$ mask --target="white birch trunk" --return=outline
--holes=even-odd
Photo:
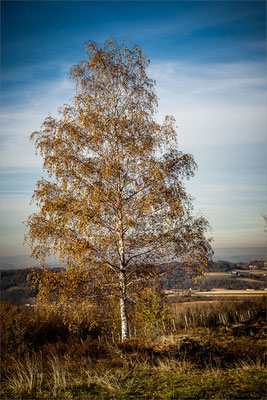
[[[119,235],[118,246],[120,261],[119,281],[120,293],[120,305],[121,327],[121,340],[123,341],[129,337],[128,316],[127,317],[126,302],[127,297],[126,292],[126,275],[125,262],[124,241],[123,236],[122,215],[122,211],[120,217],[118,228],[118,233]]]
[[[121,339],[122,341],[129,337],[128,317],[127,315],[126,304],[126,283],[125,274],[122,270],[119,274],[120,290],[120,305],[121,325]]]

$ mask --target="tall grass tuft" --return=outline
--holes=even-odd
[[[67,386],[68,374],[68,369],[62,362],[56,354],[51,354],[51,357],[48,363],[50,371],[50,380],[49,378],[50,383],[49,385],[54,395],[58,394],[60,392],[65,390]]]
[[[16,393],[17,395],[36,396],[36,397],[40,394],[44,379],[43,367],[41,358],[35,355],[31,356],[28,354],[21,360],[19,360],[14,357],[10,358],[9,370],[8,370],[6,378],[2,385],[7,392]]]

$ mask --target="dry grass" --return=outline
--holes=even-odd
[[[56,354],[52,354],[48,364],[51,369],[50,370],[50,380],[49,378],[51,390],[53,393],[55,397],[59,391],[63,391],[66,389],[69,376],[69,372],[67,368],[61,363],[59,358]]]
[[[222,301],[202,303],[195,302],[189,303],[173,304],[170,306],[173,313],[173,327],[176,331],[182,328],[185,329],[193,327],[195,328],[203,326],[208,327],[229,326],[236,323],[242,323],[250,320],[256,316],[260,309],[265,310],[265,298],[259,298],[253,301],[229,302]]]
[[[264,398],[265,370],[261,360],[251,361],[238,361],[233,369],[223,369],[216,366],[210,366],[200,369],[186,359],[178,360],[167,355],[153,363],[146,359],[135,362],[133,367],[130,363],[120,368],[111,368],[108,362],[100,367],[96,364],[90,367],[72,367],[61,365],[57,355],[51,355],[50,359],[43,363],[41,359],[37,361],[26,357],[20,362],[12,360],[14,364],[13,373],[6,376],[2,391],[2,398],[8,400],[13,398],[20,399],[80,399],[93,399],[97,400],[106,399],[162,399],[185,398],[218,399],[244,398],[244,392],[249,399]]]
[[[7,390],[17,394],[21,394],[26,393],[30,394],[34,393],[39,394],[41,390],[44,380],[44,375],[41,358],[35,355],[30,357],[28,354],[21,360],[14,357],[10,357],[8,366],[7,379],[2,382],[4,390],[7,389]]]
[[[28,346],[22,346],[23,341],[27,340],[28,329],[23,329],[23,324],[27,324],[27,318],[18,319],[21,332],[18,339],[22,349],[27,349],[11,357],[7,350],[3,349],[2,398],[9,400],[13,398],[22,399],[114,399],[160,399],[168,400],[176,398],[226,399],[237,398],[265,398],[265,380],[264,353],[265,347],[263,313],[265,302],[262,298],[251,301],[176,304],[171,306],[171,313],[160,331],[155,324],[155,330],[129,339],[122,343],[109,337],[95,338],[89,336],[85,339],[70,333],[66,340],[60,337],[45,336],[54,340],[37,345],[32,335],[31,339],[35,346],[30,351]],[[245,333],[240,336],[235,336],[231,327],[238,323],[251,324],[251,320],[255,322],[257,334],[252,337]],[[44,327],[34,328],[37,333],[46,332]],[[52,329],[56,320],[52,319],[48,324]],[[7,321],[10,330],[11,316]],[[13,338],[8,334],[5,340]],[[15,350],[15,341],[11,348]],[[61,332],[54,329],[53,332]]]

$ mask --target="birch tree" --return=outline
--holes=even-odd
[[[178,148],[174,117],[166,116],[162,124],[156,123],[157,99],[154,82],[146,73],[149,62],[139,47],[128,42],[120,44],[113,39],[101,44],[89,40],[85,45],[85,58],[72,68],[70,74],[76,85],[76,91],[72,103],[61,107],[58,118],[47,117],[37,132],[32,133],[31,138],[44,160],[43,168],[49,174],[47,179],[41,178],[37,183],[33,198],[40,211],[31,215],[27,220],[28,232],[25,239],[32,249],[32,255],[43,263],[47,255],[56,254],[67,270],[81,268],[90,272],[91,284],[99,284],[99,276],[104,277],[105,284],[112,284],[119,296],[122,340],[129,336],[127,310],[128,292],[134,288],[135,283],[147,277],[155,265],[173,261],[178,261],[201,274],[209,262],[212,254],[210,243],[206,238],[207,222],[203,217],[194,218],[191,198],[186,192],[184,181],[194,175],[196,164],[192,156],[181,152]]]

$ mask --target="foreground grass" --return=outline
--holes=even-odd
[[[46,321],[32,311],[32,322],[26,309],[19,310],[4,306],[2,316],[2,376],[1,399],[77,399],[81,400],[92,399],[130,399],[167,399],[214,399],[218,400],[243,399],[266,399],[266,393],[264,355],[266,347],[265,301],[258,300],[251,302],[226,303],[178,305],[173,310],[172,318],[168,323],[164,323],[160,331],[158,324],[146,330],[146,334],[139,334],[121,343],[113,337],[87,332],[82,336],[68,333],[57,316],[50,316]]]
[[[91,360],[87,360],[90,367],[86,367],[86,359],[82,361],[80,368],[74,368],[70,366],[63,366],[56,357],[52,356],[49,362],[50,366],[44,367],[40,360],[27,358],[23,364],[15,362],[13,372],[8,376],[3,384],[2,399],[109,399],[223,399],[265,399],[265,368],[259,363],[241,363],[234,368],[223,369],[215,368],[201,370],[186,362],[180,362],[170,358],[162,359],[153,366],[145,362],[136,362],[135,366],[125,363],[120,367],[112,367],[97,365],[91,366]]]
[[[235,338],[220,331],[212,332],[204,328],[178,335],[168,335],[151,338],[134,338],[122,343],[112,343],[107,341],[89,340],[79,344],[71,342],[45,346],[39,353],[26,354],[22,357],[7,356],[3,364],[2,399],[77,399],[81,400],[92,399],[213,399],[265,399],[266,391],[265,383],[266,371],[264,364],[264,357],[265,340],[242,337]]]

